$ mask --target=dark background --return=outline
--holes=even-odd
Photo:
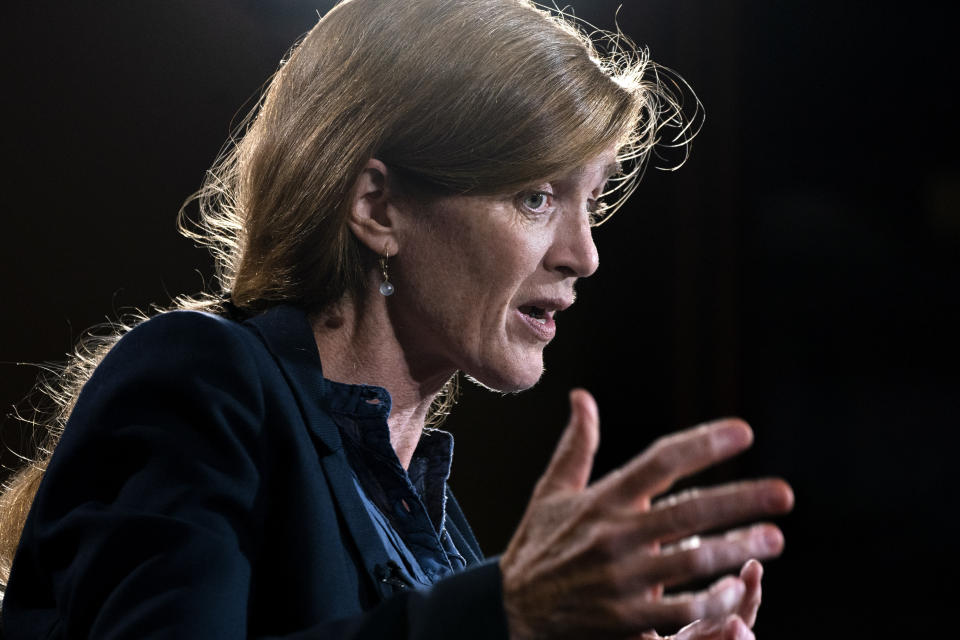
[[[707,119],[686,166],[676,173],[651,170],[630,203],[596,234],[603,265],[580,289],[579,303],[562,317],[542,384],[526,394],[501,398],[470,387],[447,425],[458,438],[452,483],[488,552],[501,552],[567,417],[566,391],[579,384],[595,392],[604,419],[597,474],[623,463],[660,434],[719,415],[740,414],[754,425],[757,443],[747,454],[700,478],[699,483],[767,475],[785,476],[797,492],[796,512],[779,521],[788,538],[785,555],[767,564],[764,605],[757,629],[761,638],[892,637],[934,630],[944,623],[956,590],[954,443],[960,415],[957,328],[960,324],[960,168],[958,148],[956,22],[924,2],[637,0],[624,3],[617,19],[622,30],[689,81],[706,107]],[[175,233],[174,216],[184,198],[197,188],[244,104],[256,95],[290,44],[330,6],[330,2],[226,0],[17,3],[5,11],[3,223],[0,234],[3,312],[0,333],[0,403],[5,409],[27,394],[37,369],[13,363],[60,360],[83,329],[129,307],[169,302],[171,296],[203,288],[211,260]],[[570,2],[579,16],[609,29],[619,1]],[[4,444],[19,451],[27,434],[9,416],[3,423]]]

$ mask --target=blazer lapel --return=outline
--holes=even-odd
[[[285,305],[270,308],[265,312],[244,322],[255,329],[280,367],[297,401],[311,435],[330,452],[342,449],[342,442],[338,430],[326,413],[327,381],[323,378],[321,363],[310,325],[306,315],[301,309]]]
[[[345,456],[339,430],[326,412],[327,382],[323,377],[320,359],[307,316],[302,310],[288,305],[279,305],[246,321],[257,332],[280,367],[295,397],[307,428],[318,449],[319,461],[336,501],[341,515],[360,550],[365,570],[381,597],[386,597],[394,593],[394,587],[384,577],[390,560],[381,537],[367,514],[366,509],[353,481],[353,473]]]

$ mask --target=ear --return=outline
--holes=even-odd
[[[395,255],[399,249],[399,243],[396,236],[396,212],[388,185],[388,169],[384,163],[372,157],[365,165],[355,183],[353,190],[348,225],[355,236],[376,255]]]

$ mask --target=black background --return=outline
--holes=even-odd
[[[754,425],[757,443],[750,452],[697,480],[701,482],[779,474],[792,482],[798,500],[794,513],[779,521],[788,539],[784,557],[768,564],[758,634],[765,638],[892,637],[933,630],[942,624],[956,588],[954,444],[960,409],[957,328],[960,322],[960,166],[958,160],[956,22],[924,2],[637,0],[624,3],[616,18],[622,30],[689,81],[706,107],[707,121],[687,163],[678,173],[651,170],[630,203],[596,234],[602,265],[596,276],[582,284],[578,304],[560,317],[558,338],[547,352],[548,374],[532,392],[503,398],[469,387],[447,425],[458,438],[452,483],[489,554],[502,551],[567,417],[566,391],[584,385],[598,397],[603,421],[597,476],[627,460],[660,434],[720,415],[740,414]],[[18,3],[5,12],[3,224],[0,240],[3,309],[0,336],[0,404],[7,408],[28,393],[37,369],[15,363],[60,360],[83,329],[129,307],[168,302],[174,294],[199,291],[210,274],[209,257],[176,234],[173,220],[182,200],[197,187],[245,103],[256,95],[290,44],[331,5],[327,1],[117,1]],[[604,28],[613,26],[618,1],[571,2],[576,14]],[[3,423],[4,444],[19,451],[28,434],[8,416]]]

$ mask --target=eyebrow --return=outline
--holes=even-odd
[[[608,180],[613,176],[623,173],[623,168],[620,161],[615,161],[606,165],[603,170],[603,179],[605,183]],[[568,175],[578,174],[581,175],[587,170],[587,166],[580,166]],[[562,176],[558,176],[555,178],[546,181],[550,182],[555,179],[560,180],[566,179]]]

